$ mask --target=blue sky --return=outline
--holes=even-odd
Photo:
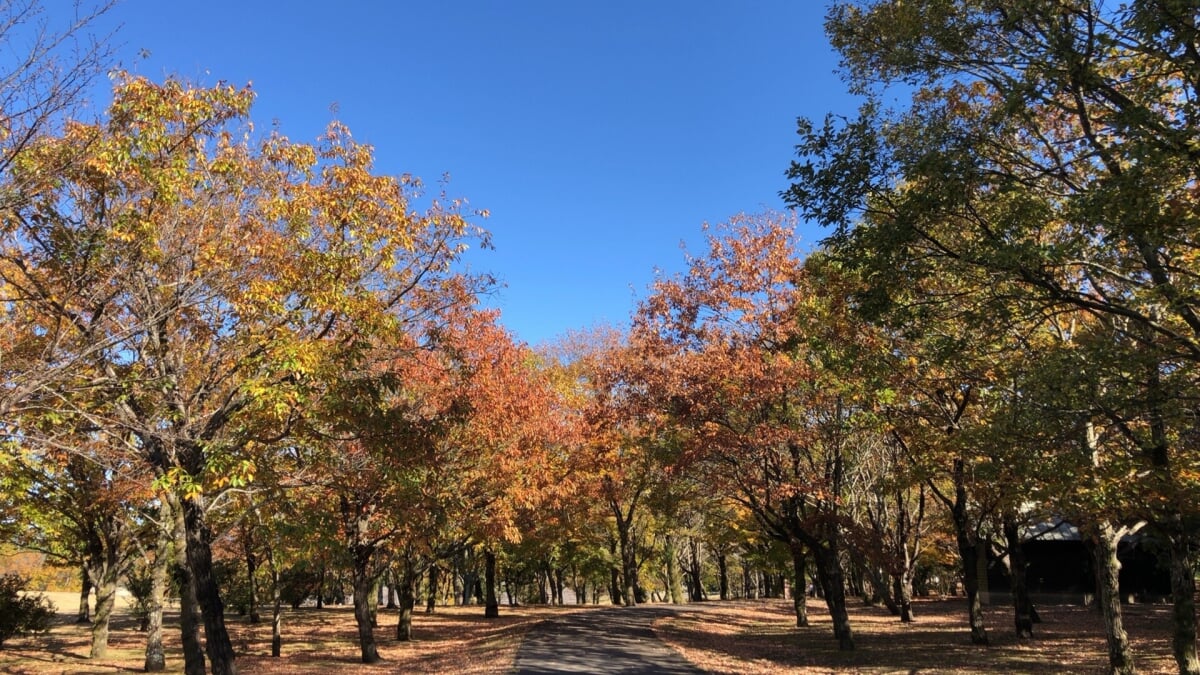
[[[449,173],[448,192],[492,213],[484,224],[493,234],[496,250],[470,254],[469,265],[495,274],[507,285],[486,302],[501,309],[504,325],[530,344],[597,323],[623,325],[658,269],[670,275],[684,268],[681,240],[693,251],[703,250],[702,222],[719,222],[736,213],[783,207],[777,193],[787,185],[783,173],[793,154],[795,117],[851,112],[856,105],[834,72],[837,62],[822,33],[825,3],[805,0],[689,1],[458,0],[309,2],[123,0],[100,27],[122,26],[115,37],[123,67],[155,79],[173,74],[202,84],[252,82],[258,97],[252,117],[261,128],[276,119],[284,133],[295,140],[313,140],[335,114],[360,139],[375,145],[380,172],[417,174],[431,184]],[[823,233],[811,227],[802,232],[802,245],[813,246]]]

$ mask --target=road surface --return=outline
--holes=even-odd
[[[657,638],[650,627],[656,619],[676,613],[678,608],[659,606],[639,606],[628,608],[620,607],[575,613],[543,622],[530,629],[518,650],[516,668],[517,675],[543,675],[553,673],[581,673],[698,675],[704,672],[693,666]]]

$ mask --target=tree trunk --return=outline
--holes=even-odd
[[[397,602],[397,581],[398,573],[393,569],[388,576],[387,592],[385,609],[395,609],[398,607]]]
[[[378,619],[378,608],[381,592],[382,594],[382,583],[384,574],[381,574],[373,579],[370,593],[368,597],[368,610],[370,621],[372,628],[376,628],[379,626]]]
[[[114,609],[117,586],[117,572],[114,565],[98,565],[89,572],[92,576],[96,594],[96,603],[91,629],[91,639],[90,658],[104,658],[107,654],[110,620]]]
[[[612,605],[620,605],[624,604],[624,599],[622,595],[620,584],[620,572],[616,566],[610,566],[610,581],[609,592]]]
[[[792,588],[793,604],[797,627],[809,627],[809,620],[807,614],[806,574],[807,564],[807,557],[802,543],[794,540],[789,543],[793,562],[793,581]]]
[[[1016,636],[1020,638],[1033,638],[1033,605],[1029,595],[1026,574],[1027,565],[1020,539],[1019,526],[1015,519],[1006,518],[1003,526],[1009,562],[1012,598],[1014,605],[1014,621]]]
[[[316,606],[317,609],[324,609],[324,603],[325,585],[327,572],[324,564],[322,564],[319,571],[318,576]]]
[[[206,652],[209,662],[210,674],[215,675],[236,675],[235,656],[224,619],[224,607],[212,566],[211,533],[205,521],[203,498],[198,495],[183,501],[187,538],[187,557],[204,623]]]
[[[864,605],[871,606],[877,603],[878,589],[872,589],[873,595],[867,593],[867,585],[860,561],[855,559],[848,560],[848,583],[850,588],[851,594],[861,598]]]
[[[855,648],[846,604],[845,583],[837,549],[817,548],[814,552],[817,564],[818,575],[825,592],[825,600],[833,623],[834,635],[838,641],[840,650],[849,651]]]
[[[167,573],[170,560],[169,549],[171,543],[169,506],[163,503],[160,512],[159,530],[154,552],[154,559],[151,564],[151,587],[147,610],[147,640],[145,652],[144,672],[158,672],[167,669],[163,641],[163,605],[167,584]]]
[[[693,602],[700,602],[705,599],[702,581],[702,572],[699,541],[693,537],[689,537],[688,548],[689,546],[689,568],[688,573],[691,578],[690,591],[691,595],[690,600]]]
[[[466,595],[463,590],[465,572],[460,575],[459,570],[451,570],[452,604],[459,603],[461,598],[461,604],[466,604]]]
[[[629,521],[619,518],[617,522],[619,547],[622,565],[622,593],[625,606],[635,606],[637,602],[636,590],[637,586],[637,571],[630,531],[632,525]]]
[[[899,609],[900,619],[902,623],[906,623],[913,622],[914,618],[912,610],[912,583],[907,577],[911,570],[905,570],[905,572],[892,577],[893,589],[893,596]]]
[[[485,550],[485,618],[499,618],[499,605],[496,592],[496,558],[494,553],[491,549]]]
[[[244,532],[243,542],[245,559],[247,566],[247,576],[249,611],[249,623],[258,624],[261,620],[258,606],[259,602],[257,580],[256,576],[258,564],[257,558],[253,549],[253,543],[248,526]]]
[[[374,590],[375,580],[370,573],[370,552],[360,551],[355,553],[354,568],[352,574],[354,612],[360,643],[361,661],[366,664],[378,663],[380,659],[375,639],[370,606]]]
[[[971,644],[986,646],[989,642],[985,625],[980,594],[980,564],[983,560],[984,553],[977,538],[973,533],[967,509],[969,503],[967,489],[966,464],[962,458],[954,460],[952,472],[955,490],[954,501],[948,503],[955,532],[955,538],[962,568],[964,590],[967,600]]]
[[[901,614],[901,610],[894,594],[896,583],[890,583],[882,568],[874,564],[868,563],[867,573],[870,577],[870,582],[872,589],[871,604],[882,602],[891,615],[899,617]]]
[[[1196,640],[1197,634],[1194,569],[1193,558],[1187,532],[1178,532],[1171,535],[1171,548],[1170,571],[1173,602],[1173,652],[1180,675],[1200,675],[1200,660],[1197,656]]]
[[[1119,576],[1120,564],[1117,554],[1120,536],[1110,521],[1102,520],[1091,528],[1092,552],[1095,561],[1097,582],[1096,597],[1104,622],[1108,649],[1109,671],[1114,675],[1132,675],[1136,672],[1131,644],[1124,628],[1119,587]]]
[[[399,607],[399,612],[396,634],[397,641],[412,641],[412,624],[416,598],[415,579],[410,561],[405,561],[402,571],[397,575],[399,578],[397,592]]]
[[[667,584],[670,601],[673,604],[681,604],[682,600],[682,591],[674,538],[672,535],[668,534],[664,538],[664,554],[666,565]]]
[[[425,614],[431,614],[435,611],[439,582],[440,567],[435,564],[430,567],[428,579],[428,584]]]
[[[462,592],[462,605],[467,606],[475,603],[476,589],[478,582],[478,574],[472,571],[465,571],[462,576],[463,581]]]
[[[282,608],[283,604],[279,570],[275,555],[275,545],[273,541],[268,540],[265,548],[266,558],[270,575],[272,603],[272,632],[271,655],[275,659],[281,657],[282,627]],[[318,596],[322,590],[318,588]]]
[[[964,591],[967,599],[971,643],[977,645],[985,645],[989,642],[984,621],[981,598],[979,591],[979,550],[974,541],[970,539],[964,534],[960,532],[958,536],[958,546],[962,567]]]
[[[553,605],[557,603],[558,595],[558,581],[554,575],[554,571],[548,561],[544,567],[544,574],[549,587],[549,593],[547,597],[548,604]]]
[[[557,581],[557,604],[562,607],[565,603],[565,599],[564,594],[565,588],[564,571],[562,567],[557,567],[552,571]]]
[[[719,582],[719,598],[722,600],[730,600],[729,589],[729,581],[727,559],[726,554],[722,552],[717,555]]]
[[[194,578],[189,566],[187,554],[188,538],[183,507],[177,496],[168,492],[166,498],[169,505],[174,528],[174,558],[171,570],[180,593],[180,610],[181,640],[185,664],[185,675],[205,675],[207,668],[200,632],[201,619]]]
[[[281,656],[282,624],[282,608],[283,604],[278,571],[272,568],[272,637],[271,656],[277,658]]]
[[[91,622],[90,596],[92,589],[92,584],[85,564],[80,566],[81,586],[80,599],[76,623],[82,624]]]

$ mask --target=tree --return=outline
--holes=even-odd
[[[0,44],[5,46],[0,89],[0,185],[0,210],[9,212],[33,201],[44,187],[44,180],[24,178],[15,169],[20,158],[42,138],[60,131],[68,116],[82,105],[84,91],[107,66],[111,54],[107,38],[95,39],[86,32],[113,3],[77,4],[73,20],[57,27],[45,17],[41,3],[36,0],[5,0],[0,3]],[[37,321],[36,314],[23,304],[28,299],[19,287],[2,284],[0,292],[6,303],[0,328],[0,343],[6,354],[0,373],[4,377],[0,392],[0,416],[7,416],[13,407],[70,371],[79,358],[63,342],[65,335]],[[68,292],[87,296],[95,291],[85,283],[58,289],[60,301],[69,302]],[[0,242],[20,235],[12,229],[12,218],[5,217],[0,226]],[[74,156],[58,157],[60,169],[78,160]]]
[[[48,444],[24,444],[19,451],[13,451],[7,474],[0,484],[14,495],[15,504],[21,509],[24,526],[13,539],[27,548],[40,551],[59,564],[83,568],[87,587],[96,591],[96,610],[90,618],[92,633],[90,652],[91,658],[103,658],[107,651],[110,619],[115,606],[117,586],[134,561],[138,550],[138,539],[142,537],[141,512],[149,505],[152,495],[144,468],[115,458],[106,438],[73,430],[70,422],[59,420],[54,424],[67,427],[66,433],[53,433],[55,442]]]
[[[655,492],[665,488],[674,469],[679,453],[679,444],[666,417],[645,406],[643,396],[638,396],[639,384],[631,377],[631,359],[640,358],[635,351],[622,343],[622,336],[607,333],[595,346],[599,349],[586,355],[582,368],[592,389],[587,414],[588,427],[587,441],[579,447],[576,457],[577,467],[584,471],[589,480],[588,490],[606,509],[606,520],[612,520],[619,557],[620,586],[616,588],[624,605],[631,606],[646,602],[646,594],[640,581],[639,541],[646,536],[647,507]]]
[[[836,230],[830,241],[860,266],[884,298],[887,285],[902,286],[947,266],[969,273],[989,274],[1019,290],[1031,303],[1078,309],[1096,316],[1117,339],[1135,344],[1152,359],[1143,374],[1137,439],[1149,484],[1160,494],[1153,524],[1171,543],[1176,626],[1173,646],[1181,672],[1200,673],[1196,652],[1193,565],[1195,483],[1187,478],[1191,449],[1175,440],[1190,432],[1191,424],[1173,414],[1170,398],[1183,392],[1200,357],[1196,262],[1197,86],[1197,14],[1191,2],[1135,2],[1111,8],[1090,0],[947,2],[943,1],[842,3],[832,7],[826,30],[842,55],[851,89],[868,95],[894,84],[915,88],[910,109],[885,113],[873,96],[857,118],[841,124],[829,118],[820,129],[802,120],[798,160],[792,164],[786,201]]]
[[[797,567],[805,566],[805,551],[813,557],[841,648],[853,649],[840,556],[844,548],[843,499],[858,447],[868,431],[874,391],[866,371],[881,343],[849,317],[844,293],[818,291],[794,244],[794,221],[775,214],[736,217],[710,238],[708,256],[692,258],[686,276],[658,281],[636,316],[632,341],[641,352],[639,377],[645,392],[654,392],[662,409],[684,420],[690,437],[685,457],[754,515],[766,532],[791,547]]]
[[[36,335],[64,335],[68,361],[80,363],[54,400],[122,443],[133,460],[150,466],[176,498],[183,517],[186,562],[203,614],[209,665],[217,674],[236,671],[212,564],[208,509],[223,493],[252,481],[257,461],[270,461],[269,449],[293,430],[297,415],[326,372],[338,372],[371,333],[392,331],[439,301],[446,286],[465,286],[448,269],[465,239],[476,235],[460,202],[435,200],[424,214],[410,207],[420,185],[416,178],[375,176],[370,148],[354,142],[345,127],[334,123],[317,145],[294,143],[275,132],[255,142],[244,126],[253,94],[224,85],[202,90],[171,80],[159,86],[140,78],[119,76],[106,123],[70,123],[61,136],[41,140],[20,155],[11,173],[39,196],[4,215],[9,240],[0,258],[0,273],[7,287],[17,291]],[[77,404],[81,391],[106,402],[106,407],[84,409]],[[47,415],[62,411],[46,408],[21,411],[26,415]],[[81,295],[72,289],[85,286],[94,291]],[[62,170],[64,157],[77,159]]]
[[[442,302],[395,343],[377,342],[359,370],[341,377],[323,401],[325,407],[314,430],[314,463],[325,468],[320,481],[338,501],[342,534],[354,563],[356,610],[365,663],[376,658],[366,604],[376,579],[390,569],[399,575],[400,616],[397,639],[410,639],[416,580],[437,562],[481,544],[486,567],[487,615],[497,615],[495,549],[498,542],[519,540],[518,517],[541,508],[562,487],[552,461],[553,451],[569,441],[572,414],[561,406],[554,390],[540,372],[533,354],[495,323],[494,313],[476,311],[469,305],[474,296],[462,295],[463,302]]]

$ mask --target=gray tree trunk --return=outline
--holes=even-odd
[[[669,533],[664,536],[664,554],[666,565],[667,584],[670,601],[673,604],[681,604],[683,599],[682,596],[682,588],[678,566],[677,552],[675,545],[674,537]]]
[[[496,590],[496,558],[494,552],[490,549],[486,549],[484,554],[485,558],[485,618],[499,618],[499,605]]]
[[[90,596],[92,589],[92,584],[85,564],[80,566],[81,585],[81,589],[79,606],[76,623],[90,623],[91,619]]]
[[[833,623],[834,635],[838,641],[840,650],[850,651],[855,648],[848,613],[845,591],[845,581],[838,554],[836,550],[815,549],[814,553],[817,563],[818,577],[825,591],[825,600]]]
[[[171,559],[169,554],[172,541],[173,522],[169,503],[164,500],[160,505],[158,517],[158,534],[154,549],[154,558],[151,564],[151,590],[148,602],[147,637],[144,665],[144,672],[159,672],[166,669],[166,661],[163,643],[163,607],[167,584],[167,574]]]
[[[381,660],[376,643],[370,605],[374,595],[375,579],[371,576],[369,568],[369,557],[360,560],[361,552],[356,558],[353,573],[353,593],[354,613],[359,637],[361,661],[366,664],[376,663]]]
[[[1104,622],[1110,673],[1114,675],[1132,675],[1136,672],[1131,644],[1124,628],[1119,586],[1119,576],[1120,564],[1117,554],[1121,534],[1110,521],[1101,520],[1091,528],[1092,552],[1096,567],[1097,577],[1096,599]]]
[[[249,602],[249,623],[254,624],[260,623],[261,619],[258,607],[259,601],[259,591],[257,583],[257,576],[258,560],[253,548],[253,542],[247,527],[243,539],[244,553],[247,566],[247,578]]]
[[[280,586],[279,573],[272,562],[271,568],[272,594],[272,639],[271,656],[277,658],[281,656],[282,627],[282,595]]]
[[[91,628],[91,639],[90,658],[102,658],[107,655],[110,621],[115,605],[115,600],[117,585],[117,570],[113,566],[105,565],[92,570],[91,574],[94,575],[93,583],[96,593],[96,605]]]
[[[806,592],[807,584],[806,580],[807,560],[806,552],[802,543],[798,541],[793,541],[788,544],[791,551],[793,563],[793,582],[792,586],[793,604],[797,627],[809,627],[809,621],[807,613],[807,596]]]
[[[219,587],[213,571],[211,545],[212,535],[207,525],[202,497],[197,495],[183,501],[184,518],[187,534],[187,560],[195,588],[197,599],[201,607],[205,633],[205,651],[208,658],[211,675],[236,675],[235,655],[224,620],[224,605],[220,597]]]
[[[435,611],[437,596],[439,589],[439,576],[440,574],[438,565],[435,564],[430,567],[428,578],[428,588],[425,612],[427,614],[431,614]]]
[[[193,579],[187,560],[187,550],[188,540],[182,505],[174,493],[168,493],[167,498],[174,527],[174,556],[171,567],[172,574],[180,593],[181,639],[184,658],[185,675],[206,675],[206,660],[200,634],[201,616]]]
[[[1200,658],[1198,660],[1196,642],[1197,632],[1195,596],[1194,562],[1187,533],[1176,533],[1171,538],[1171,548],[1170,571],[1173,601],[1173,653],[1181,675],[1200,675]]]
[[[148,602],[147,633],[144,666],[144,672],[158,672],[166,669],[165,651],[163,644],[163,602],[165,597],[168,560],[166,548],[160,548],[156,552],[151,572],[151,590]]]
[[[410,562],[406,561],[401,572],[397,576],[399,577],[397,590],[399,613],[396,634],[396,639],[400,641],[411,641],[413,636],[412,625],[416,597],[415,581]]]
[[[1017,638],[1033,638],[1034,608],[1028,592],[1026,569],[1027,564],[1020,540],[1019,526],[1015,519],[1006,518],[1003,527],[1008,555],[1012,597],[1014,605],[1014,623]]]

